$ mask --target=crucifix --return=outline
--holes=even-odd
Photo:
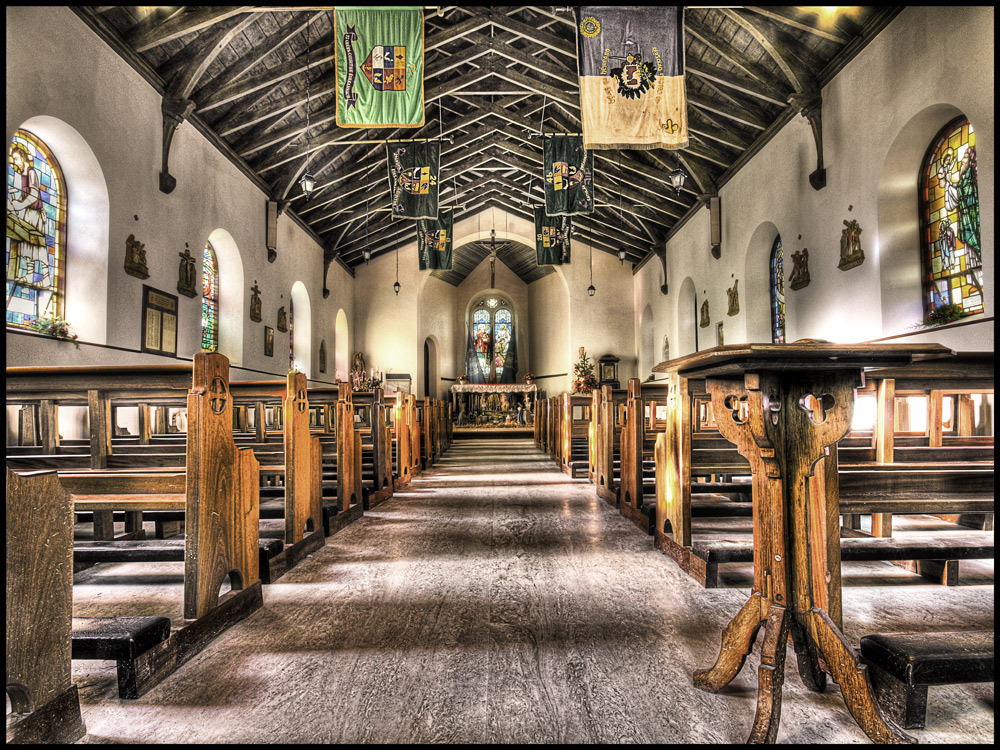
[[[490,258],[491,280],[490,289],[495,288],[495,265],[497,257],[496,255],[495,238],[496,234],[495,229],[491,229],[491,243]]]

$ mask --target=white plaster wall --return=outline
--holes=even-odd
[[[7,36],[7,140],[24,121],[41,116],[57,118],[75,130],[90,148],[107,182],[109,201],[106,294],[106,343],[114,348],[85,347],[78,349],[28,336],[8,336],[7,363],[52,364],[167,363],[172,359],[139,354],[142,284],[176,295],[179,254],[187,243],[198,260],[197,279],[201,273],[200,250],[214,230],[225,229],[240,250],[245,287],[242,363],[248,377],[283,376],[288,366],[288,335],[275,332],[275,357],[264,357],[264,324],[275,328],[278,306],[287,304],[293,283],[303,281],[313,306],[313,372],[318,372],[319,334],[342,306],[353,317],[353,290],[349,274],[333,265],[327,280],[331,299],[322,301],[323,274],[322,249],[286,215],[279,219],[278,259],[274,264],[267,263],[264,232],[266,196],[187,122],[178,126],[171,148],[169,169],[178,184],[169,196],[159,191],[161,128],[160,95],[65,7],[6,7]],[[189,358],[200,349],[200,299],[180,296],[179,300],[178,357]],[[145,244],[150,277],[144,281],[124,274],[125,242],[130,233]],[[261,290],[263,323],[249,322],[249,289],[256,280]],[[93,315],[104,315],[100,299],[89,312]],[[72,269],[74,261],[71,238],[68,266]],[[81,227],[69,226],[70,236]],[[80,330],[94,328],[92,320]]]
[[[795,292],[786,285],[786,341],[810,337],[850,343],[907,333],[922,315],[918,301],[901,293],[901,288],[913,295],[912,270],[920,265],[913,227],[917,210],[916,167],[932,137],[958,111],[970,118],[977,133],[986,309],[986,319],[994,313],[994,144],[993,63],[994,11],[991,7],[908,7],[824,89],[823,126],[827,187],[817,192],[808,185],[808,175],[815,167],[815,151],[808,123],[801,116],[788,123],[721,191],[723,229],[722,259],[710,258],[708,210],[702,208],[667,244],[669,295],[658,293],[663,271],[657,259],[650,260],[634,277],[636,331],[639,311],[652,304],[657,342],[678,336],[677,302],[681,281],[690,275],[699,301],[709,298],[712,328],[700,330],[700,349],[715,344],[715,323],[724,319],[726,343],[769,340],[768,258],[775,233],[780,233],[784,244],[786,279],[792,268],[791,254],[808,247],[811,285]],[[920,336],[962,349],[993,350],[993,324],[934,331]],[[846,219],[857,219],[863,230],[864,265],[846,272],[838,269],[840,232]],[[879,185],[887,169],[908,176],[914,190],[910,202],[879,203]],[[881,243],[898,242],[902,230],[914,245],[905,269],[898,254],[880,270]],[[740,315],[726,317],[727,294],[735,277],[740,280]],[[912,160],[912,168],[895,165],[895,158]],[[961,50],[961,54],[928,54],[932,50]],[[914,148],[900,148],[898,140],[919,142]],[[688,353],[671,347],[671,357]]]

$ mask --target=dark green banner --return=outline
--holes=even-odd
[[[560,265],[570,263],[570,247],[571,219],[566,216],[546,216],[545,208],[537,205],[534,209],[534,215],[536,238],[537,265]]]
[[[544,138],[544,183],[547,215],[552,216],[594,213],[595,208],[594,187],[593,153],[584,147],[582,136],[559,136]]]
[[[392,218],[438,219],[438,186],[440,155],[440,141],[424,142],[388,142],[386,146],[392,207]]]
[[[438,219],[421,219],[417,221],[417,239],[420,270],[452,270],[452,263],[453,219],[454,213],[452,209],[442,211]]]
[[[373,7],[337,7],[335,11],[334,43],[336,54],[337,95],[336,100],[336,120],[339,127],[418,127],[424,125],[423,86],[423,12],[421,7],[397,8]]]

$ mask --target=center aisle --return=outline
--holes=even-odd
[[[265,606],[137,702],[118,702],[113,685],[81,687],[89,741],[228,742],[742,742],[749,732],[756,700],[756,656],[723,694],[710,695],[692,688],[691,673],[714,662],[722,629],[746,599],[746,588],[702,590],[628,521],[596,497],[592,484],[569,478],[527,439],[457,440],[438,464],[363,518],[327,540],[327,545],[264,591]],[[857,742],[864,739],[833,687],[822,695],[806,694],[789,658],[780,742]],[[890,590],[884,598],[902,602],[913,590]],[[922,741],[934,741],[935,731],[919,732]],[[952,725],[951,741],[962,741]]]

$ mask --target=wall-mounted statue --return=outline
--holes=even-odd
[[[364,373],[366,369],[366,362],[363,353],[359,351],[354,356],[352,361],[351,372],[354,373]]]
[[[728,305],[727,316],[734,316],[738,314],[740,310],[739,304],[738,279],[734,280],[733,287],[727,290],[728,300]]]
[[[250,304],[250,320],[254,322],[262,322],[260,291],[255,280],[254,286],[251,289],[252,294]]]
[[[181,259],[179,267],[179,276],[177,284],[177,289],[180,294],[190,297],[197,297],[197,290],[195,284],[195,259],[190,253],[187,243],[185,243],[185,248],[183,252],[178,254]]]
[[[287,315],[284,306],[281,306],[278,311],[277,316],[277,322],[276,326],[279,332],[287,332],[288,328]]]
[[[143,279],[147,279],[149,275],[144,247],[144,243],[138,242],[133,234],[130,234],[126,241],[126,253],[124,266],[125,271],[130,275]]]
[[[842,270],[848,270],[864,263],[864,253],[861,247],[860,238],[862,230],[857,220],[843,220],[845,228],[842,232],[840,251],[840,261],[838,267]]]
[[[803,288],[810,283],[810,279],[808,267],[808,249],[804,248],[800,253],[792,253],[793,266],[789,280],[791,289],[796,290]]]
[[[709,304],[708,300],[706,298],[701,306],[700,327],[705,328],[709,327],[710,323]]]

